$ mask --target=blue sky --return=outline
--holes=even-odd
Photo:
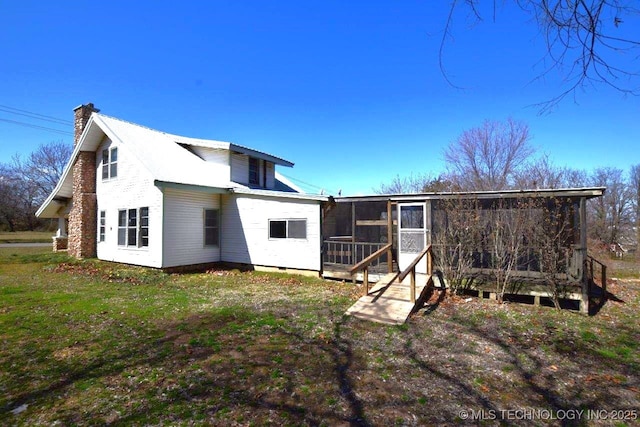
[[[448,12],[448,1],[262,1],[46,2],[25,0],[0,3],[0,119],[25,122],[71,132],[72,128],[6,113],[2,105],[71,121],[73,107],[92,101],[103,113],[171,133],[229,141],[278,155],[296,163],[294,169],[280,168],[284,175],[295,178],[309,193],[324,188],[326,193],[366,194],[394,177],[427,172],[434,175],[444,170],[443,151],[463,130],[479,125],[486,119],[516,118],[528,122],[537,151],[548,154],[556,165],[589,170],[603,165],[626,169],[640,162],[640,97],[623,95],[605,86],[593,86],[562,102],[551,114],[541,115],[534,105],[561,93],[562,85],[556,73],[535,80],[544,70],[545,47],[531,18],[510,7],[499,9],[494,23],[489,10],[485,21],[474,26],[462,10],[454,18],[453,37],[448,39],[443,58],[449,78],[464,89],[450,87],[439,70],[438,52]],[[71,137],[0,121],[0,162],[7,162],[14,153],[28,154],[41,143],[62,139],[71,144]],[[640,40],[640,22],[627,19],[620,30],[625,35]],[[620,57],[622,65],[640,71],[637,53]]]

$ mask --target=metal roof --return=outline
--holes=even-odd
[[[72,167],[80,151],[96,151],[106,137],[120,145],[138,159],[156,181],[201,187],[209,187],[222,189],[241,188],[246,186],[231,181],[226,170],[218,165],[204,160],[185,148],[184,145],[223,149],[248,155],[284,166],[292,167],[293,163],[270,154],[227,142],[184,137],[167,133],[94,112],[87,123],[78,143],[74,148],[72,155],[63,172],[60,180],[55,188],[35,214],[39,217],[57,217],[59,211],[72,196],[72,184],[73,178]]]
[[[514,190],[489,191],[451,192],[435,192],[400,194],[372,195],[358,196],[343,196],[333,198],[337,202],[386,201],[408,202],[412,201],[435,200],[441,200],[461,198],[468,199],[480,199],[535,198],[574,197],[585,197],[588,199],[602,196],[607,187],[585,187],[582,188],[540,189]]]

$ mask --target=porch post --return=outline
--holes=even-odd
[[[66,221],[64,215],[58,216],[58,228],[56,234],[52,239],[53,248],[53,252],[64,251],[62,250],[67,250],[68,246],[68,239],[66,227]]]
[[[581,274],[582,278],[582,296],[580,304],[580,313],[589,315],[589,291],[590,285],[589,280],[590,280],[586,271],[587,253],[587,233],[586,210],[586,198],[581,196],[579,210],[580,224],[580,265],[582,266],[582,270]]]
[[[392,207],[390,198],[387,202],[387,244],[393,244],[393,230]],[[393,271],[392,249],[387,250],[387,257],[388,273],[392,273]]]
[[[56,235],[56,237],[67,237],[66,225],[66,221],[64,217],[65,216],[62,216],[58,217],[58,227]]]
[[[351,242],[352,242],[351,249],[351,257],[352,257],[349,264],[354,265],[359,262],[356,257],[356,249],[355,245],[356,239],[356,213],[355,202],[352,202],[352,221]]]

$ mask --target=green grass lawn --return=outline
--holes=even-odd
[[[0,425],[100,424],[145,425],[431,425],[464,422],[464,411],[491,411],[535,408],[558,412],[584,409],[637,411],[640,406],[640,354],[639,285],[634,281],[614,283],[609,287],[619,301],[607,303],[595,317],[585,317],[573,312],[516,304],[497,305],[492,301],[451,299],[422,308],[402,327],[380,325],[343,317],[343,313],[357,298],[354,285],[295,276],[235,271],[177,274],[92,260],[73,261],[42,248],[0,249]],[[558,425],[557,419],[514,424]],[[590,425],[610,425],[611,421],[583,420]]]
[[[29,231],[22,231],[20,232],[0,232],[0,243],[52,243],[52,237],[56,233],[48,231],[47,232]]]

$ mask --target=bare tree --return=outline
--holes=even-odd
[[[429,174],[420,174],[416,175],[412,174],[406,177],[395,176],[391,182],[387,184],[382,183],[378,188],[373,190],[378,194],[394,194],[417,193],[423,192],[426,184],[433,179]]]
[[[11,232],[16,231],[20,215],[18,199],[19,187],[19,183],[17,179],[13,174],[10,168],[6,165],[0,164],[0,223],[3,223]]]
[[[433,250],[436,269],[440,271],[446,281],[451,293],[456,294],[459,290],[472,287],[474,279],[472,272],[474,260],[474,252],[479,246],[483,229],[481,220],[482,214],[477,200],[457,198],[439,201],[436,205],[434,211]]]
[[[540,274],[544,284],[548,289],[555,307],[560,310],[560,299],[564,293],[566,284],[569,279],[569,270],[570,260],[573,255],[571,241],[573,231],[570,220],[573,214],[570,201],[554,198],[550,200],[544,199],[531,204],[529,208],[532,226],[525,230],[527,239],[532,247]]]
[[[587,185],[588,179],[585,171],[573,169],[565,167],[563,168],[555,166],[547,154],[523,165],[514,175],[514,188],[519,189],[542,189],[575,188]]]
[[[486,212],[488,216],[488,224],[490,232],[488,236],[491,252],[491,266],[495,281],[497,301],[502,303],[509,286],[512,285],[525,247],[525,232],[533,226],[530,220],[529,211],[522,201],[517,201],[512,205],[503,200],[497,200],[492,208]]]
[[[14,156],[10,164],[0,164],[0,217],[7,227],[12,231],[20,229],[34,230],[39,224],[34,215],[38,207],[54,189],[62,174],[64,167],[71,155],[72,148],[60,141],[40,145],[38,149],[25,158],[18,155]]]
[[[458,186],[465,190],[502,190],[511,186],[516,172],[529,158],[534,151],[529,142],[530,138],[528,126],[524,123],[510,118],[503,122],[487,120],[479,127],[466,130],[453,142],[446,148],[444,156],[448,166],[450,175]]]
[[[389,184],[383,183],[373,191],[378,194],[401,194],[412,193],[435,192],[443,192],[455,190],[454,184],[444,175],[440,175],[435,177],[427,173],[422,174],[412,174],[407,177],[401,177],[397,174]]]
[[[553,71],[558,71],[565,83],[563,91],[552,99],[541,104],[543,111],[555,105],[570,94],[575,94],[576,90],[599,84],[610,86],[623,93],[638,94],[640,89],[635,82],[639,75],[637,68],[627,68],[619,62],[634,55],[640,48],[637,29],[640,25],[640,10],[635,1],[622,0],[566,1],[554,0],[516,0],[517,4],[524,13],[534,18],[546,43],[547,53],[546,68],[539,77],[543,76]],[[452,84],[444,68],[443,53],[448,38],[452,36],[451,31],[456,12],[461,9],[472,12],[475,21],[482,21],[484,13],[480,7],[488,2],[480,0],[452,1],[440,48],[440,68],[447,81]],[[497,2],[488,3],[493,7],[493,19],[496,20]]]
[[[24,159],[18,154],[14,155],[12,166],[17,176],[25,182],[35,187],[36,192],[34,201],[39,204],[51,193],[59,181],[63,172],[64,168],[72,153],[72,147],[62,141],[53,141],[47,144],[42,144]]]
[[[608,244],[618,242],[625,227],[630,226],[632,218],[632,197],[630,188],[624,180],[624,170],[617,168],[606,167],[595,169],[591,175],[592,185],[607,187],[607,189],[603,197],[592,199],[590,205],[590,214],[593,220],[590,232],[594,238]]]
[[[630,180],[629,184],[630,188],[630,193],[632,197],[633,211],[635,215],[634,222],[635,229],[636,235],[636,257],[640,259],[640,193],[640,164],[632,166],[630,173]]]

